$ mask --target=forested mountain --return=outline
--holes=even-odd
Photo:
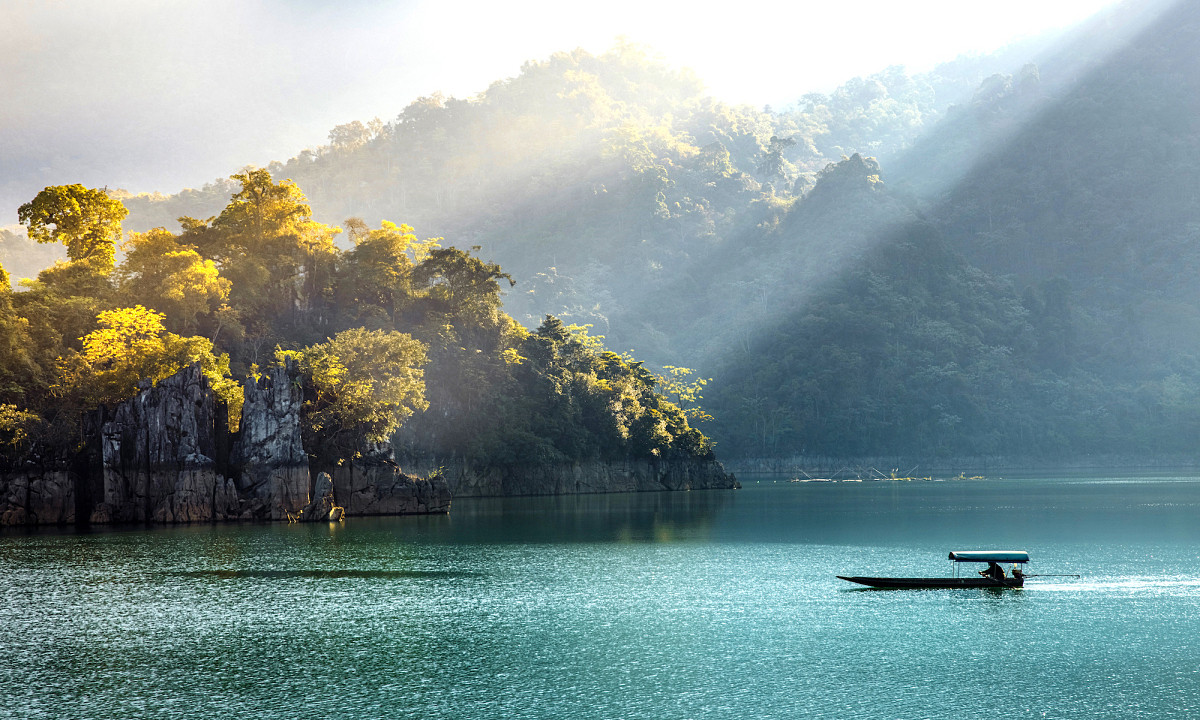
[[[625,45],[599,57],[575,50],[535,63],[473,98],[421,97],[391,122],[357,122],[333,128],[329,145],[269,166],[271,176],[293,179],[311,201],[313,219],[349,229],[329,239],[329,252],[357,258],[363,239],[386,217],[479,251],[462,255],[503,282],[504,310],[549,342],[573,342],[542,320],[548,314],[582,325],[656,366],[687,366],[712,379],[702,402],[722,456],[864,455],[958,456],[1195,453],[1200,417],[1200,298],[1192,278],[1200,271],[1195,194],[1200,146],[1196,123],[1198,10],[1187,3],[1124,7],[1089,26],[1051,53],[1017,48],[1000,57],[963,59],[918,76],[895,68],[778,110],[729,106],[705,95],[698,80]],[[236,179],[170,197],[125,197],[129,229],[176,228],[176,218],[187,216],[183,236],[204,255],[203,232],[220,228],[222,209],[242,189]],[[462,444],[479,437],[494,452],[521,445],[537,456],[539,439],[554,436],[555,453],[573,446],[569,432],[523,426],[510,438],[466,424],[452,426]],[[474,379],[512,383],[534,365],[553,375],[566,355],[541,349],[536,363],[494,375],[487,367],[456,366]],[[455,396],[459,415],[505,427],[503,408]],[[434,324],[424,315],[424,340],[453,354],[470,343],[435,339]],[[535,351],[510,341],[478,348],[494,363],[498,350]],[[316,295],[334,317],[352,298]],[[317,342],[329,334],[319,325],[303,342]],[[1133,20],[1147,11],[1155,20],[1144,27]],[[401,313],[389,325],[402,331],[408,319]]]
[[[1126,25],[1110,28],[1124,43],[1100,32],[1087,40],[1115,49],[1103,57],[1078,44],[1013,77],[989,78],[970,102],[949,112],[941,125],[893,163],[901,176],[880,184],[880,195],[904,198],[914,212],[875,227],[872,250],[832,278],[824,291],[767,328],[744,359],[727,356],[714,385],[715,436],[750,454],[825,453],[991,454],[1049,456],[1092,454],[1194,454],[1200,422],[1200,334],[1195,192],[1200,145],[1196,116],[1200,14],[1194,5],[1178,4],[1131,37]],[[809,217],[816,192],[795,204],[775,236],[813,242],[785,229],[793,217]],[[866,203],[843,193],[837,214],[848,218],[884,202],[879,196]],[[806,220],[803,232],[828,237],[837,231]]]
[[[1006,66],[1004,57],[963,59],[915,77],[898,68],[849,82],[829,95],[808,94],[789,110],[777,112],[730,106],[704,94],[699,80],[650,57],[639,47],[622,45],[599,57],[578,50],[525,66],[520,76],[496,83],[473,99],[426,97],[409,104],[392,122],[354,122],[332,129],[329,145],[267,167],[274,177],[292,179],[305,190],[317,218],[334,225],[356,216],[373,225],[384,219],[399,219],[427,234],[453,237],[458,245],[480,245],[480,254],[501,264],[519,283],[506,299],[506,310],[531,326],[547,313],[598,326],[622,347],[644,346],[655,330],[629,332],[608,322],[609,317],[640,312],[639,290],[671,277],[679,266],[765,222],[808,186],[828,163],[857,152],[886,158],[907,146],[989,75]],[[173,227],[177,216],[205,217],[218,212],[236,186],[224,181],[168,198],[123,198],[130,211],[129,228]]]

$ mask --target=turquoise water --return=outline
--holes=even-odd
[[[31,718],[992,718],[1195,718],[1200,709],[1200,480],[1183,478],[1046,479],[818,484],[744,480],[742,491],[457,501],[452,516],[358,519],[331,526],[256,525],[0,535],[0,717]],[[1029,550],[1029,573],[1081,573],[1084,577],[1030,579],[1024,590],[878,591],[855,589],[835,574],[944,575],[948,550],[991,547]]]

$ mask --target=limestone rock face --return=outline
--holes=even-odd
[[[219,472],[217,462],[218,434],[228,431],[217,422],[224,422],[224,413],[217,413],[215,397],[196,363],[118,406],[111,420],[103,424],[101,432],[103,479],[103,499],[91,513],[91,522],[140,522],[173,523],[221,520],[237,516],[238,500],[234,484]]]
[[[76,478],[69,470],[30,468],[0,476],[0,526],[23,525],[69,524],[75,521],[76,498],[75,493]]]
[[[443,470],[454,496],[461,497],[516,496],[677,490],[728,489],[741,487],[736,478],[717,461],[671,461],[625,460],[534,466],[477,467],[461,462],[447,462]],[[430,472],[433,468],[420,466],[417,472]]]
[[[87,450],[76,457],[44,461],[45,469],[30,464],[0,473],[0,525],[145,522],[176,523],[245,519],[332,520],[343,516],[448,513],[452,493],[464,496],[501,496],[736,488],[737,480],[715,461],[599,461],[557,465],[476,467],[462,461],[411,463],[408,468],[425,478],[402,473],[390,443],[362,444],[355,458],[324,460],[332,466],[313,483],[301,430],[303,395],[297,363],[271,368],[260,380],[247,380],[240,432],[231,437],[223,404],[219,402],[197,364],[185,369],[119,405],[110,416],[104,409],[83,419]]]
[[[435,472],[428,478],[413,477],[400,472],[390,443],[373,443],[365,445],[359,457],[336,468],[333,473],[334,494],[347,515],[439,514],[449,512],[451,501],[451,491],[445,478]]]
[[[243,386],[245,395],[239,432],[232,449],[232,463],[237,469],[237,488],[247,503],[243,516],[279,520],[298,515],[309,502],[311,480],[307,455],[302,442],[300,421],[303,396],[297,363],[289,359],[285,365],[272,367],[259,379],[248,378]]]
[[[328,473],[321,472],[315,482],[312,500],[303,508],[295,519],[302,522],[335,521],[341,519],[344,513],[344,509],[336,504],[333,480]]]

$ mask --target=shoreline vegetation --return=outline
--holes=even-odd
[[[179,219],[182,230],[132,233],[116,253],[126,208],[105,192],[77,185],[48,187],[18,212],[32,240],[66,245],[67,257],[10,292],[7,274],[0,277],[0,524],[172,522],[446,512],[451,496],[443,466],[459,468],[453,482],[476,495],[736,486],[714,457],[712,441],[689,423],[704,412],[677,403],[694,400],[705,380],[689,380],[687,368],[668,368],[658,376],[630,355],[606,351],[601,338],[547,315],[537,330],[527,330],[501,310],[503,281],[514,282],[500,267],[435,239],[419,240],[410,227],[383,221],[377,230],[354,218],[344,223],[352,247],[343,250],[333,240],[343,230],[316,222],[298,186],[257,169],[233,177],[241,186],[218,217]],[[577,469],[571,482],[529,482],[527,476],[569,464]],[[402,465],[431,465],[424,479],[403,474]]]

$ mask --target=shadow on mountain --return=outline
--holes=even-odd
[[[1200,421],[1198,296],[1190,280],[1198,266],[1196,217],[1187,200],[1194,185],[1200,145],[1189,119],[1196,116],[1198,9],[1180,2],[1125,42],[1128,24],[1100,44],[1116,48],[1111,56],[1090,62],[1074,84],[1046,93],[1034,75],[984,84],[984,93],[896,164],[907,172],[895,189],[863,194],[873,178],[862,159],[844,161],[840,174],[858,183],[814,189],[772,232],[762,257],[722,266],[722,273],[782,291],[764,301],[741,336],[714,332],[727,341],[709,406],[719,423],[711,429],[723,455],[1005,455],[1190,453]],[[811,260],[813,246],[821,263],[800,269],[794,262]]]

